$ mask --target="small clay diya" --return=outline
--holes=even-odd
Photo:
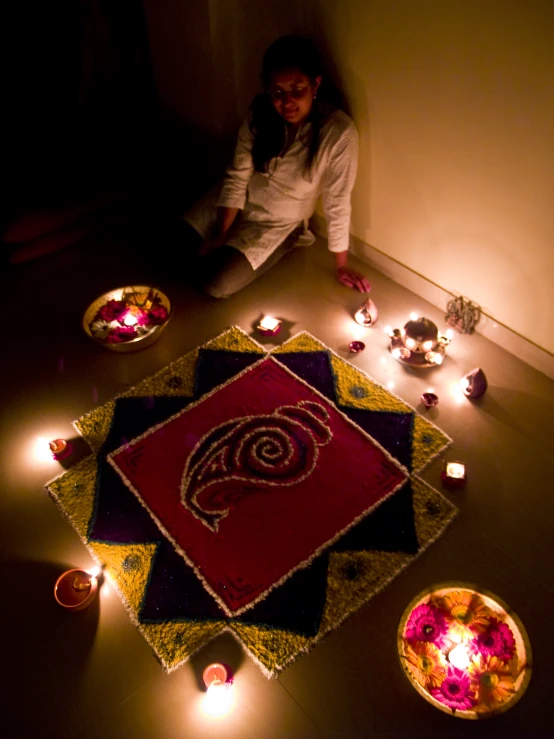
[[[349,348],[350,352],[354,353],[358,353],[362,352],[365,348],[365,343],[364,343],[360,341],[353,341],[349,344]]]
[[[98,585],[98,578],[83,570],[79,569],[72,569],[62,574],[55,583],[54,590],[54,595],[56,600],[61,606],[70,611],[79,611],[85,608],[91,604],[96,594]]]
[[[421,395],[421,400],[427,410],[434,407],[438,404],[439,400],[438,396],[432,392],[426,392]]]

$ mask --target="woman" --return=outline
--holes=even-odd
[[[314,238],[307,228],[307,222],[315,210],[317,199],[321,194],[328,228],[328,247],[334,254],[336,275],[341,284],[369,293],[370,287],[366,277],[348,267],[349,230],[351,209],[350,198],[356,174],[358,138],[353,121],[327,99],[320,60],[314,46],[306,38],[285,36],[274,42],[264,54],[262,75],[265,92],[254,98],[248,117],[240,129],[233,161],[217,194],[211,193],[183,217],[196,232],[204,275],[205,289],[211,295],[219,298],[228,297],[264,273],[293,247],[313,243]]]

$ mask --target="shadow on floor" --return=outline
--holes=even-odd
[[[36,737],[37,713],[48,719],[40,735],[42,739],[51,736],[68,738],[74,736],[79,723],[75,714],[81,699],[81,678],[94,642],[99,616],[99,598],[95,599],[89,607],[77,613],[68,613],[56,603],[53,592],[54,584],[61,573],[72,568],[68,565],[48,562],[13,560],[2,564],[2,607],[0,613],[0,627],[3,641],[2,656],[4,675],[2,694],[4,707],[2,721],[3,737]]]
[[[472,401],[486,413],[515,432],[534,439],[540,444],[546,446],[549,440],[545,434],[545,430],[550,428],[554,417],[554,403],[543,397],[538,397],[525,390],[516,390],[490,385],[487,392],[482,398]]]

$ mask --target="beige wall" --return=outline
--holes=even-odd
[[[339,67],[361,136],[360,169],[353,202],[353,234],[449,291],[460,292],[479,303],[489,315],[548,350],[554,351],[554,5],[550,0],[316,0],[319,10],[317,23]]]
[[[447,290],[461,293],[478,302],[489,315],[548,350],[554,351],[554,145],[554,0],[303,0],[144,0],[158,84],[163,101],[182,117],[223,137],[233,134],[257,86],[261,54],[268,43],[283,32],[313,30],[331,54],[348,94],[361,139],[360,169],[353,199],[353,234]]]

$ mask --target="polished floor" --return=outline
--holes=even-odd
[[[264,277],[233,298],[220,303],[195,291],[186,260],[168,257],[161,236],[109,234],[3,273],[1,421],[2,678],[0,725],[5,739],[173,739],[214,737],[240,739],[339,739],[358,738],[427,739],[434,737],[552,737],[554,571],[553,562],[554,485],[554,382],[481,336],[455,336],[443,367],[427,371],[408,371],[389,356],[383,326],[402,326],[411,311],[426,315],[442,326],[443,312],[366,266],[381,317],[373,329],[359,329],[351,317],[361,297],[335,282],[324,244],[293,252]],[[470,475],[465,490],[445,494],[459,506],[460,514],[444,536],[361,611],[273,681],[267,681],[230,636],[218,638],[177,671],[164,675],[143,638],[134,630],[116,594],[104,586],[95,606],[79,614],[67,614],[54,603],[52,588],[58,574],[69,567],[92,564],[86,549],[43,489],[44,484],[62,470],[56,462],[36,457],[36,439],[73,436],[71,421],[233,324],[251,332],[262,312],[278,316],[286,322],[279,341],[303,329],[310,332],[418,408],[420,393],[432,386],[441,402],[429,415],[456,442],[445,458],[464,460]],[[484,722],[468,722],[445,715],[425,702],[402,675],[396,651],[396,630],[405,605],[428,585],[449,580],[472,582],[504,598],[525,623],[533,648],[533,673],[527,693],[509,712]],[[129,283],[156,284],[174,300],[174,316],[161,340],[145,351],[125,356],[98,347],[84,335],[80,322],[88,303],[106,290]],[[215,719],[203,714],[200,678],[203,667],[214,659],[229,663],[235,669],[234,708],[225,718]],[[477,365],[485,368],[490,389],[480,403],[472,403],[455,392],[457,378]],[[423,473],[428,483],[440,488],[441,459]],[[358,356],[348,355],[348,342],[362,337],[368,348]]]

